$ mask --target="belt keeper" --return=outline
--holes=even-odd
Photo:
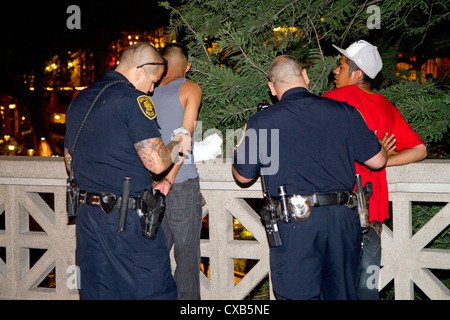
[[[311,204],[312,207],[316,207],[320,206],[319,197],[317,193],[313,193],[311,196],[310,200]]]
[[[82,193],[80,193],[79,203],[82,205],[86,205],[86,199],[87,193],[80,192]]]
[[[343,205],[344,203],[344,193],[340,192],[337,192],[337,205]]]

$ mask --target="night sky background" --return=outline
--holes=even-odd
[[[150,30],[159,26],[166,26],[169,22],[169,12],[158,5],[158,0],[110,2],[92,0],[75,2],[63,1],[20,1],[4,3],[0,13],[0,92],[9,92],[14,93],[14,85],[10,82],[19,75],[27,73],[38,65],[58,54],[69,51],[75,51],[82,48],[106,47],[121,31]],[[68,18],[72,15],[67,13],[67,8],[71,5],[78,5],[81,10],[81,30],[69,30],[66,25]],[[178,1],[169,1],[174,4]]]

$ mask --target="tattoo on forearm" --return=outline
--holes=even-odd
[[[67,170],[70,170],[71,165],[72,161],[72,157],[69,153],[68,149],[66,148],[65,147],[64,159],[65,157],[65,162]]]
[[[150,139],[140,142],[135,145],[135,148],[141,159],[144,165],[149,171],[153,172],[158,171],[162,168],[165,170],[172,164],[169,151],[161,139],[157,138],[155,139]]]

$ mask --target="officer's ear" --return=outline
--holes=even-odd
[[[277,96],[277,93],[274,85],[270,80],[268,84],[271,92],[271,93],[273,96]]]
[[[145,71],[143,67],[139,68],[137,68],[134,75],[135,81],[139,81],[142,77],[145,77]]]
[[[302,70],[302,74],[306,85],[308,88],[309,86],[310,81],[309,78],[307,74],[307,71],[304,67]]]

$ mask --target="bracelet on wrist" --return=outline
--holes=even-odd
[[[172,141],[174,140],[177,135],[181,134],[185,135],[189,135],[190,137],[190,132],[185,128],[181,127],[177,129],[172,132]]]

